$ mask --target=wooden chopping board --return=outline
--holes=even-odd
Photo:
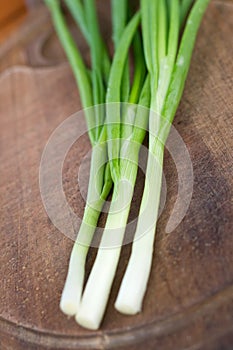
[[[212,0],[200,29],[184,94],[174,124],[189,150],[194,170],[194,191],[189,209],[184,219],[171,235],[164,232],[177,195],[177,172],[170,156],[166,151],[164,169],[168,192],[165,208],[159,220],[158,225],[152,271],[142,314],[132,317],[123,316],[114,309],[114,303],[130,252],[130,245],[124,247],[106,314],[100,331],[92,332],[79,327],[72,318],[68,318],[59,311],[59,300],[65,278],[72,241],[59,232],[51,223],[43,207],[39,189],[39,168],[42,151],[53,130],[66,118],[81,108],[78,92],[70,69],[53,31],[47,11],[43,6],[38,8],[27,19],[24,26],[0,47],[0,158],[1,162],[0,191],[0,247],[1,251],[0,264],[1,273],[0,292],[0,350],[106,349],[117,348],[123,349],[198,350],[233,349],[233,212],[232,208],[233,176],[232,138],[233,134],[233,64],[232,29],[233,5],[231,1]],[[75,179],[82,160],[90,148],[87,136],[70,150],[64,165],[63,182],[67,200],[77,214],[82,215],[84,203]],[[103,0],[99,7],[104,32],[109,33],[108,1]],[[143,175],[139,174],[131,217],[135,217],[138,207],[138,199],[142,190]],[[88,51],[81,36],[76,33],[77,42],[88,60]],[[96,252],[93,248],[88,256],[87,271],[90,271]],[[101,219],[103,225],[105,217]]]

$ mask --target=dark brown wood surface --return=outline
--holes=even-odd
[[[158,224],[152,271],[142,314],[132,317],[123,316],[114,309],[114,303],[130,252],[130,246],[124,246],[104,321],[99,331],[92,332],[79,327],[72,318],[68,318],[59,311],[59,300],[66,274],[72,242],[54,227],[47,216],[42,204],[39,188],[39,166],[43,148],[54,129],[66,118],[81,108],[78,92],[72,73],[54,34],[47,11],[42,7],[35,10],[17,33],[0,47],[0,153],[1,174],[0,179],[0,247],[1,251],[0,264],[1,277],[0,288],[0,350],[106,349],[111,348],[132,349],[187,350],[231,350],[233,346],[233,217],[232,202],[233,185],[232,181],[233,173],[232,139],[233,135],[233,60],[232,33],[233,3],[229,1],[216,1],[212,0],[200,29],[184,94],[174,124],[185,142],[190,153],[194,169],[194,192],[188,212],[183,221],[171,235],[164,232],[177,195],[177,172],[170,156],[166,151],[164,168],[168,191],[166,205]],[[76,176],[83,157],[90,149],[88,138],[84,137],[81,144],[75,145],[68,154],[64,167],[64,187],[67,198],[76,213],[82,215],[84,203],[76,184]],[[109,19],[107,13],[109,1],[103,0],[100,9],[103,29],[108,33]],[[143,178],[140,173],[134,202],[135,208],[131,214],[133,218],[136,214]],[[76,35],[80,47],[88,60],[88,51],[81,36]],[[87,271],[89,271],[96,253],[92,248],[88,258]]]

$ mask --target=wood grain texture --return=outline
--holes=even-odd
[[[186,217],[172,234],[165,234],[165,228],[177,195],[177,178],[176,169],[171,157],[166,150],[164,168],[168,192],[165,209],[159,219],[152,272],[142,314],[132,317],[123,316],[114,309],[114,302],[130,253],[130,246],[124,246],[106,314],[101,329],[96,332],[85,330],[59,311],[59,300],[65,279],[72,242],[54,227],[47,216],[42,204],[39,188],[39,167],[43,148],[54,129],[69,116],[81,108],[78,92],[73,76],[55,37],[47,12],[43,7],[30,17],[20,31],[0,48],[0,158],[1,164],[0,191],[0,246],[1,252],[0,269],[1,273],[0,292],[0,350],[106,349],[115,348],[125,349],[194,350],[231,350],[233,342],[233,248],[232,233],[233,221],[232,198],[233,186],[232,145],[233,101],[232,97],[233,77],[232,19],[233,7],[231,1],[212,1],[201,25],[184,94],[174,124],[188,147],[194,167],[194,192]],[[81,143],[74,145],[67,156],[63,170],[63,183],[68,202],[80,217],[85,205],[75,180],[83,158],[90,149],[88,138],[84,136]],[[101,22],[105,33],[109,33],[108,0],[100,3]],[[143,184],[143,175],[139,173],[131,218],[136,216]],[[88,52],[82,37],[75,31],[76,39],[88,61]],[[92,265],[96,252],[91,248],[87,265],[87,274]],[[105,219],[104,215],[101,219],[102,226]]]
[[[22,23],[25,18],[26,12],[26,8],[25,1],[23,0],[19,0],[3,1],[4,0],[0,1],[0,43],[2,43],[9,35],[15,29]]]
[[[25,1],[23,0],[11,0],[10,2],[2,1],[1,0],[0,7],[0,27],[1,27],[6,24],[6,22],[10,21],[17,16],[17,13],[22,11],[22,9],[26,10]]]

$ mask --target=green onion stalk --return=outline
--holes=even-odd
[[[151,81],[151,109],[149,125],[149,153],[146,173],[145,188],[142,199],[136,232],[131,254],[115,305],[117,310],[126,314],[136,314],[141,310],[151,268],[156,227],[160,197],[164,147],[173,119],[181,98],[190,64],[193,49],[198,29],[203,15],[210,0],[196,0],[184,25],[184,30],[179,45],[180,24],[179,19],[182,8],[179,0],[169,0],[165,15],[166,1],[159,1],[141,0],[142,25],[143,41],[147,67]]]
[[[148,117],[149,117],[148,109],[150,96],[149,89],[150,85],[149,80],[149,76],[145,81],[139,101],[139,105],[135,113],[135,126],[131,135],[125,142],[120,153],[120,170],[119,177],[114,184],[114,188],[113,197],[97,256],[87,282],[82,298],[79,310],[76,316],[76,321],[83,326],[90,329],[98,329],[104,315],[105,310],[118,263],[131,204],[137,174],[138,164],[138,153],[146,133]],[[136,120],[141,118],[143,120]]]
[[[90,329],[98,329],[104,314],[106,306],[118,263],[130,208],[136,179],[138,166],[138,155],[141,144],[145,136],[148,122],[148,109],[150,101],[150,88],[149,77],[145,78],[142,88],[141,85],[143,78],[139,77],[132,84],[139,84],[141,92],[138,103],[138,107],[135,111],[134,127],[131,130],[131,123],[126,123],[128,117],[124,116],[124,124],[121,126],[121,104],[119,103],[122,84],[121,83],[121,78],[124,74],[124,69],[129,48],[138,26],[140,19],[140,13],[136,13],[130,21],[123,32],[122,37],[117,47],[111,68],[106,99],[108,140],[108,152],[111,172],[114,184],[113,197],[97,256],[90,274],[84,291],[79,309],[76,316],[76,321],[83,326]],[[125,109],[123,104],[122,113],[124,114],[129,112],[129,105]],[[141,71],[144,76],[145,69]],[[144,106],[143,112],[140,106]],[[127,134],[127,138],[121,138]]]
[[[104,83],[108,78],[110,62],[106,49],[101,38],[96,17],[95,7],[92,0],[86,1],[86,8],[77,0],[72,1],[66,0],[67,5],[70,9],[86,39],[90,47],[91,52],[92,66],[91,78],[88,70],[74,41],[70,33],[60,6],[60,2],[56,0],[45,0],[46,3],[51,13],[55,29],[72,68],[79,89],[82,105],[84,109],[88,130],[89,137],[92,147],[92,152],[90,172],[87,200],[81,225],[74,245],[71,253],[67,277],[60,303],[60,307],[63,312],[68,315],[76,315],[81,297],[83,287],[85,272],[85,264],[86,258],[98,221],[104,203],[112,188],[112,182],[109,163],[103,166],[106,162],[107,156],[107,150],[106,141],[107,133],[106,128],[103,124],[103,120],[100,113],[93,113],[93,105],[103,103],[104,101]],[[104,60],[105,64],[102,64],[101,52],[97,47],[96,42],[102,47],[104,54]],[[92,39],[95,31],[95,41]]]
[[[115,197],[121,198],[121,194],[116,188],[122,188],[118,184],[123,182],[124,172],[123,168],[118,179],[114,178],[114,161],[108,162],[106,166],[99,171],[107,156],[106,140],[110,132],[110,141],[108,145],[115,141],[111,139],[111,134],[115,127],[112,123],[111,110],[107,114],[110,119],[102,126],[104,120],[100,119],[101,115],[94,113],[90,106],[97,105],[105,101],[104,95],[108,89],[106,99],[110,106],[111,102],[119,102],[125,93],[125,102],[129,97],[131,103],[138,103],[139,95],[136,90],[140,91],[145,82],[145,86],[142,92],[141,104],[149,106],[148,98],[149,94],[144,92],[149,89],[149,78],[145,81],[145,68],[144,57],[141,51],[137,59],[141,68],[140,73],[136,67],[130,98],[128,89],[129,79],[127,67],[128,61],[128,48],[136,31],[140,18],[139,14],[135,15],[124,34],[128,36],[127,44],[122,41],[117,53],[114,57],[115,62],[111,70],[113,78],[109,77],[110,62],[106,48],[100,36],[94,4],[93,0],[87,0],[84,5],[78,0],[65,0],[66,4],[90,47],[92,64],[91,75],[85,66],[80,54],[68,29],[58,1],[48,0],[46,2],[51,12],[56,31],[69,60],[79,87],[82,103],[85,109],[90,141],[93,146],[88,190],[87,201],[81,226],[71,254],[67,276],[60,304],[61,310],[68,315],[74,315],[78,313],[84,281],[86,256],[94,234],[103,205],[112,187],[112,176],[115,180],[116,186],[114,186],[113,203],[115,203]],[[123,1],[119,2],[115,0],[111,2],[114,9],[119,8],[115,15],[115,20],[113,26],[115,48],[117,49],[122,32],[125,28],[127,8]],[[134,133],[131,137],[134,142],[144,135],[148,120],[148,116],[144,117],[142,126],[141,120],[136,121],[141,127],[135,127]],[[138,51],[141,45],[141,38],[137,31],[134,41],[134,52]],[[120,136],[125,133],[118,122],[117,127]],[[122,12],[123,21],[118,19],[116,14]],[[111,213],[117,204],[113,204],[108,218],[112,217]],[[118,149],[120,149],[120,141],[115,138]],[[124,57],[122,60],[122,48],[124,48]],[[117,95],[116,82],[119,87]],[[82,85],[82,77],[86,79]],[[100,126],[97,132],[96,125]],[[117,115],[114,109],[114,116]],[[138,145],[134,147],[139,149]],[[143,133],[139,134],[142,129]]]

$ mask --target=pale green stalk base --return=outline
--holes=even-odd
[[[104,166],[103,166],[106,160],[106,154],[107,150],[104,142],[93,147],[92,154],[90,174],[87,201],[81,226],[72,250],[69,265],[68,272],[60,303],[60,307],[63,312],[68,315],[73,316],[77,313],[79,306],[84,282],[86,257],[96,229],[98,221],[104,202],[108,195],[112,186],[112,184],[104,174]],[[105,171],[106,173],[106,169],[107,165],[106,164]]]
[[[123,279],[117,299],[115,303],[115,308],[119,311],[126,314],[135,314],[141,311],[143,298],[145,293],[150,273],[153,254],[153,245],[155,234],[160,198],[162,175],[162,169],[164,146],[161,142],[155,139],[154,145],[153,154],[151,150],[148,157],[148,162],[146,174],[145,187],[141,204],[137,227],[133,244],[131,256]]]
[[[60,302],[60,309],[66,314],[70,316],[74,316],[77,312],[79,307],[83,286],[85,274],[85,266],[86,258],[96,227],[103,204],[102,200],[98,202],[99,207],[99,211],[94,210],[90,207],[86,208],[83,221],[80,228],[78,235],[77,240],[74,244],[71,255],[69,265],[67,276],[64,288],[62,294]],[[85,223],[85,217],[92,218],[93,224],[89,225]],[[97,210],[97,205],[95,205],[95,206]]]
[[[153,253],[154,231],[154,227],[142,237],[138,241],[134,242],[132,254],[129,261],[126,272],[125,272],[117,298],[115,304],[115,308],[120,312],[124,314],[130,315],[134,315],[141,311],[143,298],[146,291],[149,276],[151,268]]]
[[[76,321],[82,326],[94,330],[98,329],[103,317],[115,274],[119,259],[127,221],[133,193],[133,186],[126,181],[121,181],[116,185],[116,192],[114,192],[114,198],[111,205],[101,243],[97,256],[86,286],[83,295],[79,309],[76,315]]]
[[[120,254],[120,248],[114,248],[114,252],[109,250],[100,250],[96,261],[92,269],[91,274],[89,278],[88,283],[85,289],[78,313],[76,315],[76,321],[82,326],[89,329],[96,330],[98,329],[102,320],[108,299],[110,292],[112,283],[115,273]]]
[[[77,313],[80,302],[85,273],[85,264],[86,256],[87,252],[80,252],[78,248],[81,248],[76,243],[73,248],[70,260],[68,273],[65,285],[62,294],[60,302],[60,308],[63,313],[69,316],[73,316]]]

